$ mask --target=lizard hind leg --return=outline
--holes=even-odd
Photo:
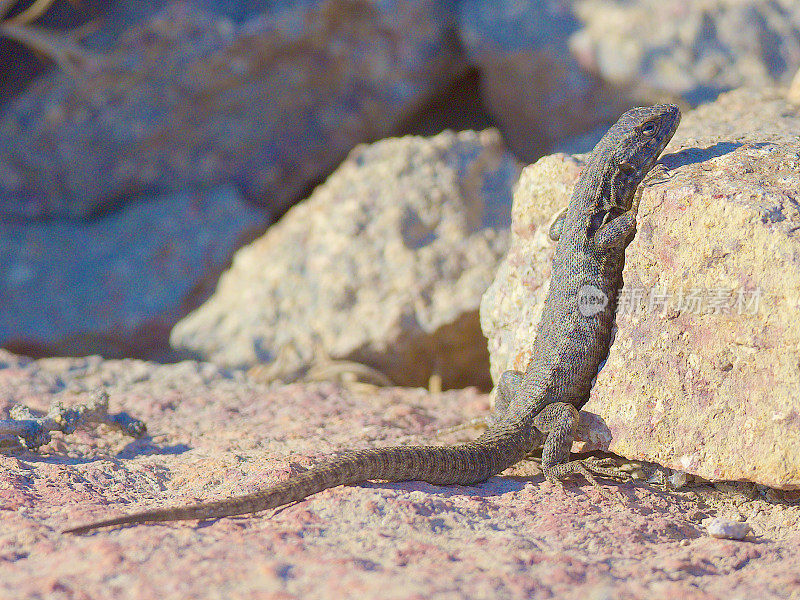
[[[580,474],[606,498],[619,503],[619,498],[612,495],[595,480],[594,474],[617,478],[623,475],[619,470],[611,467],[612,459],[598,459],[592,458],[570,461],[569,456],[579,418],[579,412],[572,404],[559,402],[546,405],[534,419],[534,426],[548,434],[542,452],[542,470],[546,480],[561,485],[561,479],[574,474]]]
[[[517,395],[521,388],[524,375],[521,371],[513,370],[507,370],[501,376],[496,389],[494,412],[496,418],[501,419],[504,417],[511,403]]]

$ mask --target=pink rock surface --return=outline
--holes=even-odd
[[[756,501],[736,504],[724,499],[702,504],[687,494],[668,493],[640,484],[608,484],[625,496],[625,503],[612,504],[584,482],[562,488],[544,482],[532,462],[523,464],[478,486],[439,487],[421,483],[377,483],[332,489],[274,513],[197,523],[193,521],[101,531],[83,537],[60,534],[66,525],[142,508],[249,492],[312,464],[324,454],[347,448],[431,438],[437,429],[483,413],[489,399],[471,390],[434,395],[420,389],[348,389],[329,384],[268,386],[199,362],[162,366],[136,361],[102,361],[95,358],[28,361],[0,351],[0,407],[20,402],[43,410],[53,399],[77,403],[90,388],[102,383],[111,395],[112,410],[125,410],[147,421],[152,438],[134,441],[107,430],[80,431],[70,436],[58,436],[39,454],[21,451],[2,455],[0,473],[0,598],[404,598],[785,598],[800,593],[799,507]],[[700,523],[707,516],[734,516],[745,516],[755,532],[744,542],[708,538]]]

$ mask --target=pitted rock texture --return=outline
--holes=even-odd
[[[245,202],[234,188],[224,187],[135,200],[118,210],[91,220],[21,221],[0,221],[0,345],[33,355],[76,355],[98,353],[108,356],[134,356],[161,359],[175,358],[168,344],[169,331],[176,322],[210,293],[216,277],[229,263],[232,252],[266,226],[264,212]]]
[[[101,531],[83,537],[60,534],[62,528],[88,519],[143,508],[246,493],[281,480],[334,452],[348,448],[435,439],[436,430],[484,412],[489,399],[469,389],[432,397],[422,390],[392,389],[358,391],[327,384],[265,385],[210,365],[188,362],[165,367],[133,360],[105,361],[95,358],[30,361],[0,351],[0,408],[19,402],[44,409],[55,399],[77,404],[98,383],[106,387],[114,410],[125,410],[147,421],[152,437],[132,442],[118,433],[93,429],[54,439],[41,453],[0,453],[0,596],[7,598],[54,597],[123,600],[219,598],[479,598],[543,599],[628,598],[789,598],[800,591],[796,566],[800,558],[800,507],[760,500],[732,501],[710,497],[706,503],[639,484],[612,485],[627,499],[625,504],[609,502],[588,484],[557,486],[545,482],[533,463],[524,463],[477,486],[435,486],[416,482],[368,484],[335,488],[275,512],[196,523],[191,521]],[[714,539],[707,536],[703,523],[713,517],[747,521],[754,529],[751,542]]]
[[[800,246],[796,234],[800,224],[797,195],[800,184],[800,142],[797,136],[800,112],[785,102],[782,90],[742,91],[725,94],[717,102],[688,114],[662,159],[666,171],[646,185],[638,215],[638,234],[626,252],[625,287],[621,295],[616,339],[585,410],[599,414],[612,433],[611,451],[632,458],[645,459],[711,479],[745,480],[788,489],[800,487],[800,320]],[[549,220],[567,202],[584,159],[555,154],[524,170],[515,197],[512,247],[481,307],[482,325],[489,339],[494,379],[509,367],[524,370],[547,286],[553,246],[545,239]]]
[[[293,208],[259,240],[238,252],[211,299],[174,328],[171,338],[174,347],[221,365],[243,367],[266,363],[272,376],[292,381],[324,356],[363,363],[383,373],[398,385],[426,385],[431,375],[438,374],[446,388],[473,385],[489,388],[487,346],[478,323],[478,304],[508,246],[511,190],[519,172],[519,164],[503,147],[495,130],[481,132],[443,133],[432,138],[404,137],[357,148],[331,177],[308,200]]]

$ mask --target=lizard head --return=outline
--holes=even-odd
[[[593,156],[606,157],[607,162],[603,170],[606,175],[601,195],[597,199],[605,210],[626,211],[630,209],[636,189],[656,162],[675,132],[680,121],[680,110],[675,104],[660,104],[655,106],[633,108],[622,115],[618,121],[608,132],[596,147]]]
[[[633,108],[622,115],[595,147],[584,169],[576,191],[581,201],[572,201],[568,211],[562,211],[550,226],[550,239],[558,240],[567,219],[579,228],[588,227],[587,237],[591,237],[601,226],[631,209],[637,188],[652,168],[677,129],[681,115],[679,108],[673,104],[659,104],[654,106]],[[572,210],[572,218],[567,217]]]

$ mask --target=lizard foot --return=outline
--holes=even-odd
[[[611,501],[624,504],[624,499],[618,494],[613,494],[600,485],[594,476],[595,474],[616,479],[630,479],[630,475],[619,469],[616,465],[616,461],[612,458],[597,458],[591,457],[585,459],[566,462],[543,469],[545,477],[548,481],[562,485],[561,479],[572,474],[578,474],[584,477],[602,496]]]
[[[598,458],[596,457],[591,457],[574,462],[579,462],[588,470],[595,474],[624,481],[631,479],[630,474],[620,468],[615,458],[609,457]]]

